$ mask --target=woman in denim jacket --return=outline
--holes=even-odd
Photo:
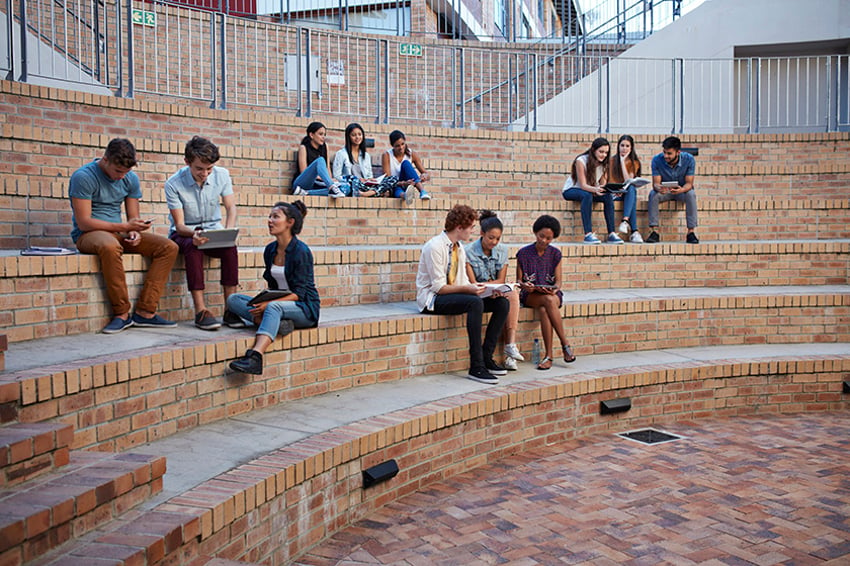
[[[292,332],[294,328],[307,328],[317,326],[319,317],[320,301],[314,280],[313,258],[309,247],[296,237],[303,227],[303,219],[307,211],[306,206],[299,200],[292,203],[278,202],[271,210],[268,220],[268,231],[276,239],[266,246],[263,254],[265,266],[263,276],[270,289],[290,292],[284,297],[249,305],[251,297],[241,294],[232,294],[227,301],[227,308],[244,320],[253,322],[258,327],[253,347],[247,350],[244,356],[230,362],[231,369],[240,372],[260,375],[263,370],[262,356],[278,334],[284,336]]]
[[[506,246],[500,242],[504,226],[494,212],[486,210],[480,212],[479,221],[482,236],[474,242],[465,246],[465,250],[467,258],[467,274],[471,283],[505,283],[508,269],[508,254]],[[506,359],[504,365],[506,369],[517,370],[517,361],[524,361],[524,357],[520,353],[516,344],[516,334],[520,306],[518,292],[512,291],[501,295],[508,299],[510,308],[503,332]]]

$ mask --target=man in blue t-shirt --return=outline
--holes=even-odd
[[[694,231],[697,226],[697,202],[694,189],[695,161],[691,154],[681,151],[681,142],[679,138],[674,136],[669,136],[662,143],[663,152],[654,156],[651,163],[653,187],[649,194],[648,205],[649,224],[651,231],[645,242],[650,243],[656,243],[660,241],[659,228],[659,203],[671,200],[685,202],[687,231],[686,242],[692,244],[698,244],[699,240]]]
[[[112,306],[113,318],[101,332],[109,334],[119,332],[131,326],[160,328],[175,327],[176,323],[167,320],[156,314],[158,303],[178,253],[178,245],[167,238],[149,232],[153,220],[140,218],[139,204],[141,193],[138,176],[130,170],[137,164],[135,148],[129,140],[116,138],[110,141],[102,158],[83,166],[72,174],[69,185],[69,194],[73,215],[72,239],[81,253],[98,255],[108,296]],[[130,304],[123,262],[123,253],[137,253],[152,259],[134,314],[130,313]],[[121,211],[122,203],[126,211],[127,221],[123,221]]]

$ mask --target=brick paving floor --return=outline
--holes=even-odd
[[[566,564],[687,565],[850,565],[850,413],[704,420],[665,426],[663,430],[685,437],[679,441],[649,446],[610,435],[585,438],[524,453],[436,484],[393,503],[328,540],[296,563],[306,566],[385,564],[404,565],[562,565]]]

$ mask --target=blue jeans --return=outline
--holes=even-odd
[[[401,163],[398,177],[398,181],[407,181],[411,180],[416,183],[420,183],[420,177],[414,165],[409,161],[406,160]],[[397,199],[403,197],[406,189],[406,187],[397,186],[394,190],[394,195]]]
[[[623,200],[623,217],[628,217],[630,226],[632,232],[638,231],[637,224],[636,210],[637,196],[637,191],[634,186],[630,186],[624,195],[615,196],[615,200]]]
[[[292,184],[293,189],[299,187],[307,191],[309,195],[318,196],[328,196],[330,187],[333,183],[324,158],[320,158],[315,160],[301,173],[295,178]],[[316,183],[317,177],[321,179],[325,186],[321,187],[313,188]]]
[[[592,207],[594,202],[603,202],[604,216],[608,234],[615,232],[614,221],[614,217],[613,194],[607,192],[602,195],[596,195],[577,187],[573,187],[568,189],[564,190],[563,195],[564,199],[574,201],[580,201],[580,207],[583,229],[585,234],[592,232],[592,222],[591,217]]]
[[[298,306],[296,301],[274,301],[269,303],[265,310],[256,334],[261,334],[269,337],[274,340],[278,333],[281,320],[286,319],[292,320],[296,328],[303,328],[312,327],[313,323],[307,319],[302,310]],[[251,297],[243,294],[232,294],[227,301],[227,309],[234,313],[248,323],[253,325],[253,317],[249,311],[253,308],[247,304]]]

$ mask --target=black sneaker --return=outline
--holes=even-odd
[[[485,359],[485,367],[492,375],[497,376],[503,376],[507,375],[507,371],[505,367],[495,362],[492,358],[487,358],[489,359]]]
[[[211,331],[218,330],[221,326],[221,322],[207,310],[203,310],[197,313],[196,313],[194,321],[195,326],[203,330],[207,330]]]
[[[251,349],[248,349],[243,357],[234,360],[230,362],[229,367],[236,372],[258,375],[263,374],[263,362],[261,354]]]
[[[653,230],[646,239],[645,242],[648,243],[656,243],[660,242],[660,238],[659,234],[655,231]]]
[[[487,384],[497,384],[499,379],[482,366],[478,368],[470,368],[470,369],[466,377],[472,380]]]
[[[244,328],[247,326],[244,320],[236,314],[231,311],[226,310],[223,317],[223,321],[225,325],[231,328]]]
[[[686,243],[691,244],[696,244],[700,243],[698,238],[694,232],[689,232],[686,237]]]

